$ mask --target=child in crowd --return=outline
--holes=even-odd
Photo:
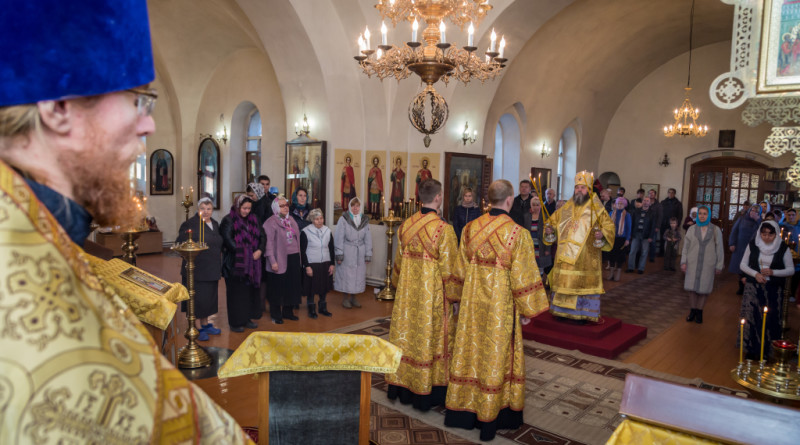
[[[664,270],[671,271],[675,271],[675,262],[681,238],[681,231],[678,225],[677,218],[671,217],[669,222],[670,226],[663,235],[666,241],[664,256]]]

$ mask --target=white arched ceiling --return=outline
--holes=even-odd
[[[663,0],[642,2],[638,0],[576,0],[539,28],[509,66],[494,97],[486,119],[487,125],[493,125],[512,103],[521,102],[534,126],[524,130],[523,148],[542,140],[553,141],[554,147],[564,127],[577,116],[583,123],[580,152],[577,162],[577,169],[594,169],[608,124],[622,100],[647,74],[688,49],[689,15],[692,0]],[[694,22],[694,46],[698,47],[730,39],[733,7],[717,1],[704,1],[697,4]],[[532,151],[523,150],[520,168],[524,172],[530,165],[541,163]],[[543,167],[556,169],[557,157],[545,158]]]

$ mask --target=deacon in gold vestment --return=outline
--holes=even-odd
[[[508,214],[513,202],[513,187],[509,181],[499,180],[490,184],[488,196],[493,208],[490,212],[469,223],[462,232],[458,270],[464,282],[460,303],[446,405],[445,425],[470,429],[480,427],[480,440],[492,440],[498,428],[517,429],[522,423],[522,413],[525,403],[525,373],[520,316],[531,318],[547,310],[548,303],[535,259],[534,246],[528,230],[516,224]]]
[[[165,359],[111,281],[101,277],[102,261],[89,256],[82,250],[92,218],[101,226],[132,225],[137,215],[128,171],[137,154],[144,151],[141,140],[154,132],[153,109],[156,94],[145,87],[155,78],[145,0],[85,0],[78,2],[28,1],[19,8],[6,8],[0,18],[0,28],[15,35],[14,44],[6,45],[0,87],[0,323],[0,444],[98,444],[109,445],[201,443],[246,443],[250,441],[235,421]],[[144,314],[158,313],[157,302],[137,308]]]
[[[599,321],[600,315],[600,294],[604,293],[601,270],[601,251],[610,251],[613,246],[615,238],[615,228],[614,223],[597,197],[589,192],[593,183],[593,174],[582,170],[575,176],[575,193],[572,199],[568,201],[549,218],[544,234],[553,233],[554,228],[558,239],[554,266],[548,277],[552,293],[551,312],[555,316],[577,320]],[[599,248],[595,246],[595,242],[603,245]]]
[[[449,363],[455,329],[452,311],[452,301],[457,300],[461,293],[461,283],[455,270],[458,253],[458,245],[453,227],[438,217],[436,210],[442,205],[442,186],[438,180],[426,179],[420,183],[419,192],[423,205],[421,211],[413,215],[402,224],[398,231],[399,244],[396,253],[392,281],[398,285],[393,307],[389,341],[403,350],[402,360],[396,373],[387,376],[389,398],[412,404],[416,409],[427,410],[436,405],[444,405],[448,381]]]

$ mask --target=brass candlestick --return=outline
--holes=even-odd
[[[181,349],[178,354],[178,367],[184,369],[191,369],[205,367],[209,366],[212,361],[211,357],[203,348],[199,346],[196,340],[200,333],[195,326],[195,297],[194,280],[195,258],[203,251],[208,249],[207,245],[203,243],[195,243],[189,233],[189,240],[172,248],[180,254],[187,262],[187,284],[189,296],[187,307],[187,315],[188,327],[184,336],[188,340],[188,344]]]
[[[395,225],[400,223],[404,219],[394,216],[394,211],[390,210],[388,216],[381,219],[381,220],[387,227],[386,233],[387,237],[387,253],[385,286],[381,292],[377,295],[377,299],[387,301],[395,300],[395,292],[392,286],[392,282],[391,278],[392,272],[392,250],[394,230],[393,229]]]
[[[189,210],[193,205],[194,204],[190,195],[191,194],[186,194],[184,200],[180,203],[185,209],[185,221],[188,221],[189,215]]]
[[[748,360],[739,363],[737,367],[731,370],[731,377],[739,384],[756,392],[773,397],[779,400],[800,400],[800,368],[793,368],[789,362],[790,358],[796,355],[797,345],[785,340],[774,340],[772,344],[774,363],[768,364],[766,360],[762,362]]]
[[[115,231],[114,233],[120,236],[124,242],[121,247],[123,253],[122,260],[136,267],[136,255],[135,253],[138,249],[138,245],[136,241],[144,230],[133,229],[129,229],[124,231]]]

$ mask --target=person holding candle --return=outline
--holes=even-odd
[[[213,204],[210,198],[204,197],[197,202],[198,213],[180,225],[176,245],[186,241],[191,237],[195,242],[199,242],[201,232],[203,235],[203,239],[208,248],[197,256],[195,260],[195,316],[200,322],[200,330],[199,341],[209,341],[209,335],[218,335],[222,332],[207,319],[218,312],[218,283],[221,277],[222,263],[221,259],[223,240],[218,222],[212,218]],[[186,268],[186,262],[184,258],[181,265],[182,284],[187,285]],[[187,304],[183,302],[180,309],[185,312]]]
[[[269,294],[270,315],[274,324],[282,324],[284,319],[296,321],[300,320],[293,312],[293,307],[298,306],[301,302],[302,272],[302,262],[300,252],[300,230],[294,219],[289,215],[290,207],[288,200],[283,196],[278,196],[273,201],[272,205],[273,215],[264,223],[263,228],[267,238],[265,255],[266,259],[266,271],[270,274],[268,280],[270,288]]]
[[[236,198],[229,214],[224,217],[220,225],[220,231],[224,242],[223,253],[224,259],[222,271],[226,286],[226,296],[229,326],[232,332],[241,333],[245,328],[256,329],[257,325],[251,320],[260,318],[262,314],[259,289],[261,284],[262,266],[262,258],[265,246],[265,235],[258,223],[258,219],[252,212],[253,201],[245,195],[241,195]]]
[[[697,222],[687,230],[684,240],[681,259],[681,271],[685,273],[684,289],[690,292],[690,312],[686,319],[687,322],[703,323],[703,310],[707,297],[713,290],[715,275],[720,274],[724,266],[724,251],[721,231],[716,225],[710,224],[710,210],[706,205],[698,206]]]
[[[781,338],[781,325],[784,289],[786,284],[785,278],[794,275],[794,266],[789,246],[778,237],[779,227],[775,221],[765,221],[760,224],[756,237],[748,243],[740,263],[740,269],[746,277],[740,312],[740,317],[746,320],[744,332],[744,351],[747,359],[758,360],[761,344],[765,345],[765,356],[769,355],[771,341]],[[763,324],[766,326],[764,337],[760,336]],[[765,320],[763,309],[768,308]]]

